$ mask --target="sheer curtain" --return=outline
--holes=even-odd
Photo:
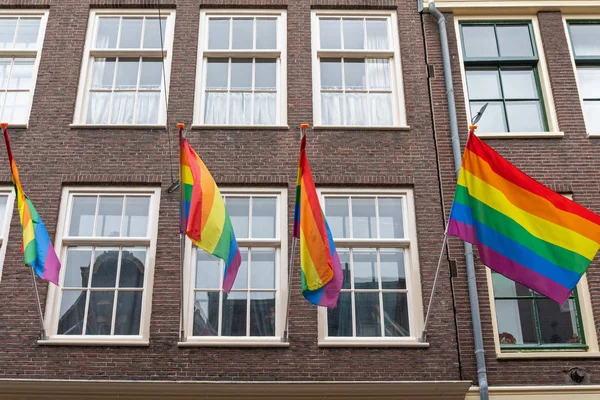
[[[325,125],[343,125],[342,116],[342,104],[344,93],[322,93],[322,123]]]
[[[248,93],[230,93],[229,125],[246,125],[251,123],[251,109],[252,93],[246,92]]]
[[[90,92],[88,104],[87,123],[92,124],[99,124],[108,123],[108,119],[110,99],[111,92]]]
[[[393,125],[392,103],[390,71],[390,59],[367,59],[367,76],[370,90],[385,91],[390,91],[390,93],[369,93],[369,109],[371,125]]]
[[[206,92],[206,100],[204,122],[207,124],[226,124],[227,103],[227,99],[228,93],[220,92]]]
[[[113,99],[111,119],[111,123],[118,124],[133,124],[133,116],[135,101],[135,92],[113,92]]]
[[[160,97],[160,92],[140,92],[138,94],[136,123],[141,124],[156,124],[158,120]]]
[[[369,125],[368,111],[369,109],[367,101],[367,93],[359,93],[345,92],[346,102],[346,125]]]
[[[276,93],[255,93],[254,104],[254,125],[275,125],[276,121]]]

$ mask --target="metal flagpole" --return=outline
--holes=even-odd
[[[41,339],[44,340],[47,338],[45,328],[41,306],[34,269],[30,266],[32,281],[35,293],[37,304],[38,313],[40,321],[41,327]],[[10,141],[8,134],[8,123],[1,123],[0,125],[3,129],[3,132],[7,151],[9,164],[10,164],[11,176],[13,180],[13,185],[14,183],[16,187],[16,182],[15,178],[13,174],[13,163],[14,161],[11,148]],[[19,186],[19,190],[16,190],[18,196],[19,194],[23,194],[22,190]],[[21,199],[16,199],[18,204],[19,200],[24,201]]]
[[[297,243],[297,237],[293,236],[291,248],[291,252],[290,256],[288,269],[287,306],[285,317],[284,331],[282,341],[287,342],[289,341],[289,335],[288,337],[289,327],[289,315],[291,302],[292,280],[293,269],[293,265]],[[300,141],[305,135],[309,124],[301,124]]]
[[[185,341],[184,314],[185,307],[184,290],[184,268],[185,246],[185,234],[186,228],[183,221],[184,221],[185,205],[184,201],[185,197],[184,190],[184,185],[182,181],[181,160],[179,161],[179,175],[180,197],[180,275],[180,296],[181,300],[180,313],[180,341]],[[185,125],[178,122],[177,126],[179,129],[179,153],[181,158],[181,151],[183,143],[183,130]]]

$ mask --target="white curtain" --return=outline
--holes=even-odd
[[[371,120],[371,125],[383,125],[381,126],[393,125],[392,102],[392,98],[391,94],[387,93],[369,93],[370,112]]]
[[[229,125],[246,125],[251,123],[251,109],[252,93],[230,93],[229,120]]]
[[[205,111],[204,122],[207,124],[226,124],[227,106],[227,99],[228,93],[218,92],[206,92],[206,98]]]
[[[367,59],[367,77],[369,85],[370,90],[391,90],[390,77],[390,63],[389,59]]]
[[[137,111],[136,124],[156,124],[158,120],[160,97],[161,92],[138,92]]]
[[[276,93],[255,93],[254,104],[254,125],[276,125]]]
[[[387,21],[385,20],[367,20],[367,49],[378,50],[389,49]]]
[[[343,93],[322,93],[322,123],[325,125],[343,125],[342,114],[342,107]]]
[[[346,125],[368,125],[369,123],[368,113],[369,113],[368,109],[367,93],[348,93],[348,92],[344,94],[346,102]]]
[[[116,124],[133,124],[133,116],[135,101],[135,92],[114,92],[113,97],[112,111],[111,118],[111,123]]]
[[[108,119],[110,98],[111,92],[90,92],[89,96],[87,118],[87,124],[103,124],[108,123]]]

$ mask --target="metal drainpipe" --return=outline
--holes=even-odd
[[[473,330],[475,352],[480,393],[480,400],[489,400],[488,389],[487,372],[486,371],[479,305],[472,244],[464,241],[464,247],[468,284]],[[462,156],[458,131],[457,115],[454,94],[452,75],[448,41],[445,18],[441,12],[437,9],[433,0],[430,0],[428,7],[429,11],[437,20],[439,26],[440,38],[443,62],[444,75],[449,113],[452,147],[455,170],[456,175],[458,176],[462,160]]]

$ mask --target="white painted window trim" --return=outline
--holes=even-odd
[[[399,43],[398,20],[396,11],[350,10],[311,10],[311,33],[312,71],[313,93],[313,109],[314,127],[320,129],[386,129],[390,128],[409,129],[407,122],[400,48]],[[334,125],[324,125],[322,121],[321,100],[320,56],[335,57],[364,56],[377,51],[369,50],[320,50],[320,30],[319,17],[346,17],[350,16],[372,17],[388,18],[390,32],[392,51],[383,53],[393,53],[393,61],[390,66],[392,93],[392,109],[394,124],[389,126],[379,126],[375,125],[365,126],[344,125],[340,126]]]
[[[36,49],[0,49],[0,57],[10,57],[27,56],[33,58],[35,57],[34,66],[32,73],[29,103],[27,113],[27,122],[18,124],[10,124],[10,127],[17,128],[26,128],[28,127],[35,91],[45,35],[48,18],[48,10],[7,9],[0,11],[0,17],[39,17],[41,18],[38,36],[38,40]]]
[[[7,202],[5,211],[4,216],[4,221],[2,226],[0,226],[0,282],[2,278],[2,273],[6,251],[8,241],[13,209],[15,201],[15,193],[13,188],[9,186],[0,188],[0,195],[7,196]]]
[[[150,17],[158,17],[158,9],[95,9],[90,11],[79,81],[77,97],[72,127],[98,127],[111,126],[110,122],[106,124],[86,124],[88,96],[92,77],[93,60],[95,56],[93,47],[96,37],[99,17],[105,16]],[[163,27],[165,39],[163,43],[163,49],[147,49],[133,50],[107,49],[99,50],[106,56],[149,56],[161,58],[164,53],[164,76],[166,80],[161,87],[158,123],[151,127],[165,127],[166,120],[165,89],[168,98],[169,91],[171,66],[173,51],[173,45],[175,18],[175,10],[160,9],[161,17],[166,18],[166,22]],[[142,124],[126,124],[125,127],[135,127]]]
[[[327,308],[318,306],[318,347],[429,347],[429,343],[422,343],[418,340],[422,332],[424,321],[421,281],[421,275],[419,263],[414,195],[412,189],[376,189],[330,188],[318,188],[322,209],[325,210],[324,203],[325,197],[329,195],[370,196],[382,196],[389,195],[401,197],[403,201],[403,216],[404,230],[408,239],[404,240],[395,240],[369,239],[361,240],[345,239],[336,241],[336,249],[352,244],[352,247],[381,246],[405,249],[405,270],[407,283],[410,332],[410,337],[328,337]]]
[[[276,217],[280,219],[276,225],[276,239],[244,239],[237,238],[238,246],[243,247],[249,246],[258,247],[276,247],[275,279],[276,299],[276,317],[275,336],[271,337],[236,336],[193,336],[193,313],[195,281],[195,249],[188,237],[186,238],[184,262],[184,282],[189,282],[184,287],[184,297],[183,301],[184,315],[184,328],[186,336],[186,340],[177,344],[182,347],[286,347],[290,344],[282,341],[287,303],[288,290],[287,286],[288,278],[288,245],[288,214],[287,189],[281,188],[240,187],[220,188],[221,194],[225,196],[263,196],[276,197]]]
[[[546,61],[537,15],[514,15],[488,15],[466,16],[455,16],[454,20],[458,54],[459,58],[461,78],[467,117],[466,124],[470,126],[471,116],[464,61],[462,39],[460,33],[460,23],[470,21],[526,21],[531,22],[536,47],[538,55],[538,63],[537,67],[539,76],[539,82],[541,89],[541,95],[543,100],[546,113],[548,128],[548,132],[503,132],[477,133],[477,136],[484,138],[513,138],[517,139],[528,138],[560,138],[564,136],[564,133],[560,131]]]
[[[452,12],[455,16],[459,14],[463,15],[471,15],[475,13],[479,15],[489,14],[500,15],[508,13],[514,13],[529,14],[550,9],[564,12],[585,12],[591,9],[600,10],[600,0],[495,0],[436,0],[436,7],[442,12]],[[428,1],[424,1],[424,9],[427,10]]]
[[[272,125],[244,125],[244,128],[252,129],[271,128],[287,128],[287,11],[275,9],[201,9],[200,14],[198,48],[193,123],[191,128],[208,128],[213,127],[221,129],[240,129],[240,125],[228,124],[205,124],[204,120],[206,73],[205,53],[209,53],[214,57],[215,53],[222,53],[222,57],[259,57],[263,54],[277,60],[277,72],[276,83],[277,87],[276,102],[276,122]],[[237,17],[235,16],[256,17],[277,17],[277,50],[208,50],[208,18],[213,17]]]
[[[49,284],[44,323],[48,336],[48,340],[39,340],[38,344],[57,345],[104,345],[141,346],[149,344],[149,337],[155,260],[158,232],[158,225],[160,198],[160,188],[150,187],[63,187],[58,223],[55,238],[55,248],[61,260],[62,265],[59,280],[61,284],[64,278],[67,243],[78,242],[94,245],[99,244],[131,245],[140,244],[148,245],[147,262],[144,277],[143,295],[140,325],[140,335],[58,335],[57,331],[60,312],[61,289]],[[73,195],[125,195],[129,194],[142,195],[148,195],[150,199],[148,230],[148,236],[142,240],[138,238],[129,239],[125,238],[89,238],[85,237],[69,238],[67,234],[71,216]]]

